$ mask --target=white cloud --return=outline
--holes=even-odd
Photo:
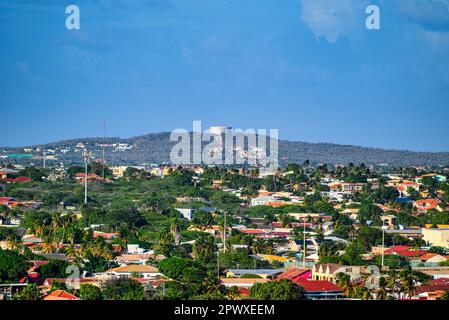
[[[363,28],[364,28],[365,10],[367,3],[365,0],[341,0],[337,1],[333,0],[300,0],[302,8],[301,15],[301,20],[305,22],[317,38],[322,37],[326,38],[329,42],[334,43],[337,41],[340,36],[348,36],[356,34]]]

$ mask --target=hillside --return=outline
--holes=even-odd
[[[389,150],[356,146],[325,143],[310,143],[295,141],[279,141],[279,156],[281,163],[292,162],[302,163],[307,159],[315,163],[346,164],[350,162],[370,164],[385,164],[405,166],[410,165],[449,165],[449,152],[434,153],[430,152],[418,152],[395,150]],[[87,144],[89,149],[96,158],[101,158],[103,149],[99,144],[125,144],[129,146],[129,150],[118,150],[111,146],[106,147],[106,159],[109,164],[128,164],[157,163],[168,162],[171,148],[175,144],[169,141],[170,133],[164,132],[145,135],[123,139],[117,137],[109,138],[86,138],[61,141],[46,144],[47,148],[56,149],[56,157],[60,160],[76,163],[82,162],[81,151],[74,147],[79,143]],[[23,148],[1,148],[5,154],[14,153],[23,153]],[[57,151],[62,149],[68,150],[63,154]],[[32,150],[33,155],[41,155]],[[35,150],[38,146],[29,146]]]

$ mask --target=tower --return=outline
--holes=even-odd
[[[90,154],[90,153],[87,149],[87,147],[85,147],[84,150],[83,155],[85,166],[85,182],[84,180],[85,186],[85,194],[84,203],[87,204],[88,185],[88,165]]]

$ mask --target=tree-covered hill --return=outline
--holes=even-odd
[[[384,164],[404,166],[413,165],[449,165],[449,152],[418,152],[399,150],[392,150],[326,143],[311,143],[296,141],[279,141],[279,156],[281,163],[293,162],[300,163],[309,160],[315,163],[344,164],[351,163]],[[81,151],[75,152],[75,146],[80,142],[86,144],[94,156],[98,158],[102,157],[103,148],[98,144],[115,144],[120,143],[127,144],[133,148],[123,151],[117,151],[110,147],[106,148],[106,159],[109,164],[129,164],[156,163],[169,162],[171,149],[175,143],[170,141],[170,132],[149,134],[125,139],[116,137],[106,138],[84,138],[61,141],[45,144],[48,149],[66,148],[70,150],[64,154],[59,154],[58,159],[77,163],[82,162]],[[23,148],[2,148],[6,153],[23,152]],[[40,146],[30,146],[35,149]]]

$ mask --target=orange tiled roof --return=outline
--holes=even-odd
[[[71,294],[66,291],[62,290],[57,290],[47,295],[43,300],[77,300],[79,299],[75,296]]]

